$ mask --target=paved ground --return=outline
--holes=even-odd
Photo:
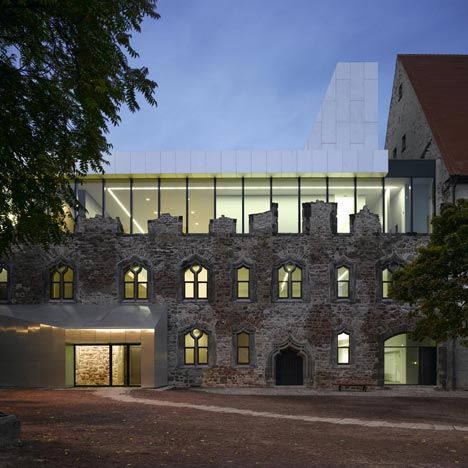
[[[111,389],[97,393],[89,390],[0,390],[0,410],[18,415],[23,425],[23,446],[0,450],[0,467],[54,466],[58,467],[183,466],[266,466],[270,467],[331,466],[412,466],[427,467],[468,466],[468,432],[453,430],[453,426],[468,426],[468,398],[420,397],[415,398],[343,395],[267,396],[262,395],[246,396],[205,393],[187,390],[160,391],[148,390],[134,390],[128,393],[121,390]],[[401,422],[432,425],[431,429],[414,429],[319,422],[313,418],[343,419],[352,418],[360,421]],[[449,426],[451,430],[440,430],[438,426]],[[261,416],[262,412],[273,416]]]

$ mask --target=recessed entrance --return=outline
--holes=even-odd
[[[284,350],[283,350],[276,356],[275,365],[276,385],[303,385],[303,359],[297,352],[289,348]]]
[[[419,342],[414,341],[406,334],[401,334],[392,337],[386,340],[384,346],[384,378],[385,384],[429,385],[436,385],[437,381],[437,350],[435,342],[429,339]]]
[[[137,345],[118,344],[114,345],[102,344],[97,344],[93,345],[74,345],[74,386],[139,386],[141,383],[141,368],[140,364],[141,346]]]

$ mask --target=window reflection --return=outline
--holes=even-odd
[[[147,233],[148,221],[149,220],[158,218],[158,183],[157,179],[138,179],[133,181],[132,189],[133,203],[133,213],[134,233]]]
[[[106,215],[114,218],[118,217],[120,220],[125,233],[130,233],[130,209],[130,181],[127,179],[123,179],[118,181],[106,180],[104,189],[105,199],[105,209]],[[142,226],[134,222],[134,232],[143,233],[144,231]]]

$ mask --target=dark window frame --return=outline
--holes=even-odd
[[[381,296],[382,300],[391,300],[387,293],[386,297],[384,294],[384,286],[385,284],[389,285],[389,288],[393,283],[393,272],[388,264],[381,269]],[[384,271],[388,271],[391,276],[392,280],[384,280]]]
[[[122,296],[124,301],[148,301],[149,297],[149,283],[148,279],[149,275],[149,269],[139,263],[133,263],[123,268],[123,294]],[[139,287],[142,283],[146,285],[146,297],[139,297]],[[140,274],[142,270],[146,271],[147,278],[146,281],[139,281],[138,279]],[[127,284],[131,284],[133,287],[133,294],[131,297],[127,297]],[[132,281],[126,281],[125,277],[128,271],[132,271],[134,277]],[[137,271],[133,271],[136,266],[138,269]]]
[[[183,334],[183,362],[184,366],[209,366],[210,352],[209,348],[210,342],[210,334],[205,330],[201,328],[194,327]],[[186,350],[193,350],[194,359],[194,363],[188,363],[186,357]],[[194,341],[194,346],[187,346],[185,342],[185,337],[189,334]],[[200,350],[206,350],[206,362],[200,363]],[[200,346],[199,341],[203,336],[205,334],[207,338],[207,342],[206,346]],[[200,332],[200,334],[198,337],[194,335],[195,330]]]
[[[400,83],[398,87],[398,102],[402,99],[403,95],[403,83]]]
[[[337,333],[336,334],[336,362],[338,366],[345,366],[350,365],[351,361],[351,334],[346,331],[341,331]],[[346,349],[348,350],[347,357],[348,357],[347,362],[340,362],[339,355],[340,348],[341,349]],[[340,346],[339,343],[339,336],[341,335],[343,334],[347,335],[348,339],[348,346]]]
[[[245,330],[242,330],[237,332],[235,336],[236,338],[236,365],[239,366],[250,366],[252,361],[251,356],[251,333]],[[244,349],[247,349],[248,355],[248,361],[246,362],[240,362],[239,357],[239,351]],[[247,335],[248,339],[248,344],[247,346],[243,345],[239,345],[239,338],[241,334]]]
[[[396,159],[397,157],[397,147],[394,147],[393,150],[392,155],[393,159]]]
[[[351,268],[347,265],[341,264],[336,266],[335,270],[336,270],[335,276],[336,288],[336,298],[339,299],[344,299],[349,300],[351,297]],[[345,268],[348,272],[348,279],[346,280],[339,280],[339,271],[341,268]],[[341,296],[339,292],[340,291],[340,287],[338,286],[342,283],[346,283],[347,285],[347,289],[348,293],[347,296]]]
[[[5,293],[4,297],[0,296],[0,302],[8,302],[10,299],[10,289],[11,283],[10,285],[11,277],[10,270],[6,265],[2,264],[0,264],[0,273],[5,270],[7,278],[6,281],[0,281],[0,285],[4,285]],[[0,290],[1,292],[1,287]]]
[[[49,280],[49,300],[54,301],[74,301],[75,297],[75,283],[76,279],[75,268],[67,263],[62,262],[57,264],[50,269]],[[65,297],[65,285],[71,285],[71,297]],[[70,269],[72,273],[72,281],[65,281],[64,276]],[[58,284],[59,297],[54,297],[54,286]],[[59,280],[54,282],[53,276],[54,278],[55,273],[59,273]],[[64,271],[60,271],[61,267],[66,269]]]
[[[402,149],[401,148],[401,153],[405,152],[407,146],[406,135],[405,133],[402,137],[401,143]]]
[[[304,270],[302,266],[295,262],[291,261],[287,261],[279,265],[276,270],[277,278],[276,277],[277,285],[276,292],[278,301],[299,300],[303,300],[304,298],[303,284],[304,278]],[[283,269],[289,273],[287,280],[287,297],[281,297],[280,284],[281,286],[280,277],[280,271]],[[300,288],[300,297],[293,297],[293,284],[299,284]],[[296,269],[299,269],[301,274],[301,280],[293,280],[292,275]],[[289,265],[291,265],[295,268],[289,271],[285,268]]]
[[[249,266],[245,264],[241,264],[241,265],[236,266],[235,271],[235,296],[237,300],[247,300],[245,301],[251,300],[252,296],[251,287],[251,282],[252,268]],[[241,284],[247,284],[247,289],[248,293],[247,297],[240,297],[239,294],[239,285]],[[246,280],[239,280],[239,270],[243,268],[248,270],[249,278],[246,282]]]
[[[194,261],[189,264],[184,266],[183,271],[183,300],[200,300],[207,301],[209,298],[209,278],[210,270],[205,265],[200,262]],[[186,297],[186,284],[193,284],[193,297]],[[199,286],[203,284],[207,285],[206,286],[206,297],[199,297],[200,293]],[[189,281],[185,279],[185,274],[189,269],[194,276],[193,281]],[[197,278],[203,269],[206,270],[206,281],[201,281]],[[201,268],[197,271],[194,271],[192,267],[198,266]]]

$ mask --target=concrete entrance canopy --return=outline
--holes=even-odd
[[[73,386],[74,380],[73,345],[80,344],[141,344],[141,387],[157,387],[167,385],[167,311],[163,305],[111,304],[48,304],[32,305],[0,305],[0,386],[53,387]]]

